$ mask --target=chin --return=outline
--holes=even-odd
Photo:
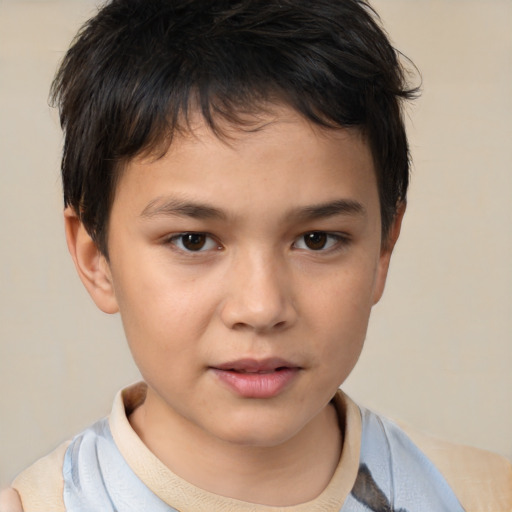
[[[225,442],[237,446],[260,448],[273,447],[284,444],[296,435],[301,429],[300,425],[292,424],[282,414],[280,418],[269,414],[266,418],[262,411],[258,414],[252,415],[240,413],[237,417],[226,418],[222,425],[221,424],[214,435]]]
[[[223,441],[235,446],[251,448],[271,448],[285,444],[294,435],[287,432],[273,432],[263,429],[256,431],[254,428],[241,431],[231,432],[225,436],[222,436]]]

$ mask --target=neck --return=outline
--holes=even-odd
[[[271,506],[289,506],[307,502],[317,497],[326,488],[334,473],[340,457],[342,441],[339,425],[344,423],[339,420],[334,406],[328,405],[293,437],[276,446],[251,446],[234,444],[214,438],[205,431],[181,418],[177,418],[159,406],[157,397],[149,390],[146,401],[130,415],[130,423],[143,442],[172,472],[195,486],[215,494],[248,502]]]

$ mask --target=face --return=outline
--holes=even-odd
[[[176,138],[163,159],[137,159],[128,164],[118,184],[109,224],[109,278],[133,356],[148,386],[152,402],[165,411],[166,416],[223,441],[248,445],[269,446],[284,442],[305,428],[325,407],[354,366],[361,351],[372,306],[381,297],[390,253],[381,249],[381,227],[377,186],[370,149],[358,132],[346,130],[333,131],[315,127],[284,107],[263,121],[260,131],[246,133],[232,129],[230,140],[220,140],[199,122],[191,135]]]

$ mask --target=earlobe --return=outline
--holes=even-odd
[[[397,208],[397,210],[387,238],[382,245],[377,272],[373,301],[374,305],[380,300],[384,291],[387,276],[391,257],[394,247],[399,237],[402,223],[406,208],[406,204],[404,200]]]
[[[115,294],[110,268],[105,256],[101,253],[96,244],[92,239],[75,212],[71,207],[67,207],[64,211],[66,237],[68,248],[80,278],[96,305],[103,311],[110,314],[118,312],[118,307]]]

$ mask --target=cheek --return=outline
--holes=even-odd
[[[363,265],[363,270],[358,271],[355,267],[331,275],[330,279],[323,282],[323,286],[316,288],[314,293],[310,294],[308,300],[311,313],[310,320],[315,326],[313,336],[317,345],[319,357],[324,363],[335,369],[350,371],[357,360],[363,345],[373,302],[374,289],[376,270],[376,265]]]
[[[191,275],[176,271],[164,261],[155,258],[151,261],[145,260],[143,267],[139,264],[137,272],[128,272],[129,268],[137,268],[131,261],[123,260],[113,272],[116,295],[127,339],[135,359],[153,360],[157,363],[186,357],[200,342],[202,334],[207,327],[216,308],[215,286],[205,286],[203,281]]]
[[[372,307],[378,266],[376,261],[360,259],[356,264],[346,265],[338,270],[330,270],[317,279],[312,279],[308,285],[302,285],[303,289],[309,291],[306,296],[311,308],[315,310],[317,315],[331,321],[333,323],[349,324],[366,323]]]

